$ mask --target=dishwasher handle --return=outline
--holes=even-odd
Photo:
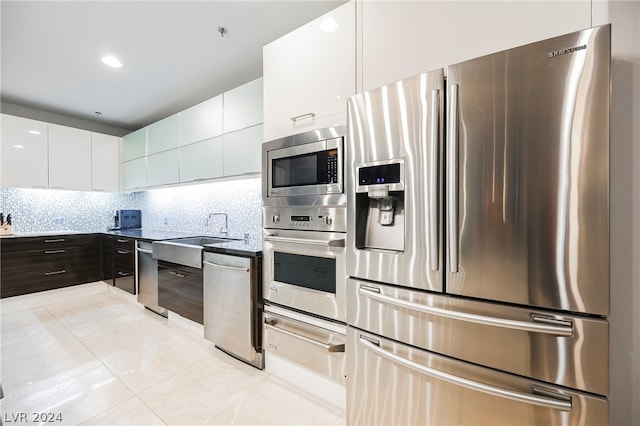
[[[223,265],[218,264],[209,262],[207,261],[203,261],[204,264],[218,269],[229,270],[233,271],[244,272],[245,273],[250,271],[250,269],[246,267],[238,267]]]
[[[153,254],[153,251],[148,249],[144,249],[137,247],[136,246],[136,251],[140,253],[147,254]]]

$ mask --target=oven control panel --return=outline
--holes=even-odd
[[[263,228],[274,229],[309,230],[320,231],[346,232],[346,208],[342,207],[335,207],[325,208],[321,207],[313,208],[297,208],[285,207],[281,208],[271,207],[263,207]]]

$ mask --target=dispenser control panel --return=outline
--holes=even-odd
[[[379,165],[360,168],[358,177],[359,179],[359,185],[370,185],[385,184],[398,183],[401,181],[400,174],[400,163],[393,163],[389,164]]]

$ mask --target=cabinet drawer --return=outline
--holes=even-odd
[[[163,261],[158,261],[158,305],[198,323],[203,325],[203,279],[202,270],[195,268],[179,265]]]

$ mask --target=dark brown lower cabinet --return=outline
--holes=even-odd
[[[203,324],[203,277],[202,270],[195,268],[158,260],[158,305],[198,323]]]
[[[98,234],[79,234],[77,235],[59,235],[48,237],[32,237],[4,238],[0,239],[0,294],[2,298],[26,294],[96,281],[100,280],[100,239]]]
[[[135,239],[131,238],[115,237],[113,241],[113,285],[116,287],[135,295],[136,294],[135,277]]]

